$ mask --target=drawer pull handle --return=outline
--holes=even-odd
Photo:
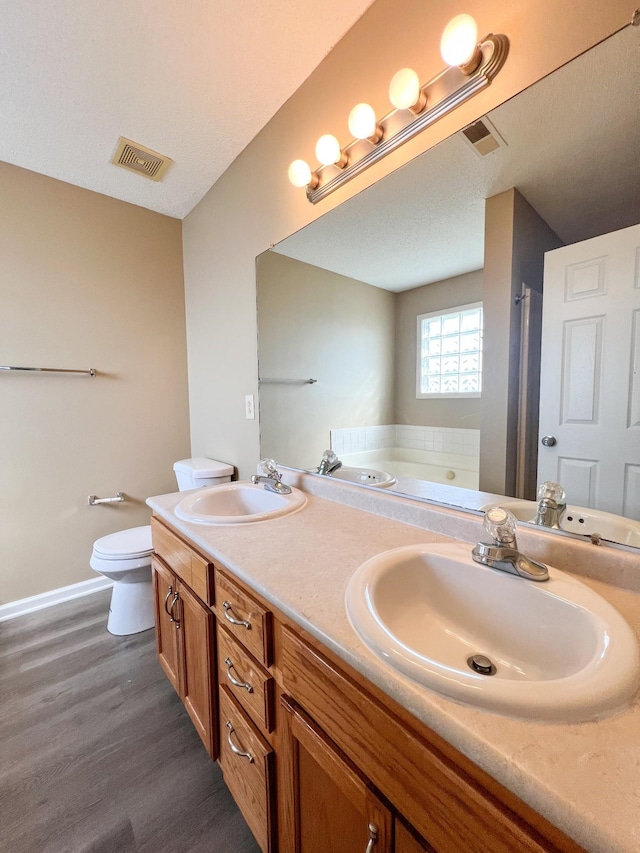
[[[372,823],[369,823],[368,828],[369,834],[369,838],[365,853],[372,853],[377,844],[378,838],[378,829],[376,825]]]
[[[179,599],[179,595],[178,592],[175,592],[174,596],[169,609],[170,611],[169,615],[172,623],[173,621],[178,629],[180,625],[180,621],[174,614],[174,608]]]
[[[235,745],[232,740],[232,735],[235,731],[234,727],[230,721],[227,721],[226,726],[228,730],[227,739],[229,746],[234,754],[238,755],[238,756],[247,758],[247,759],[250,764],[254,763],[254,759],[251,753],[244,751]]]
[[[239,625],[244,627],[247,629],[251,629],[251,623],[248,621],[235,618],[232,614],[233,612],[231,603],[228,601],[224,601],[223,604],[224,611],[225,611],[223,615],[228,622],[234,625]]]
[[[231,670],[234,669],[234,664],[228,656],[224,662],[227,667],[227,677],[231,684],[237,687],[244,688],[249,694],[253,693],[253,688],[249,682],[238,680],[231,674]]]
[[[167,595],[166,596],[164,602],[164,607],[165,611],[170,618],[171,614],[167,605],[170,597],[172,596],[173,592],[172,586],[169,586]]]

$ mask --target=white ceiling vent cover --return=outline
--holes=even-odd
[[[155,181],[160,181],[172,163],[171,159],[124,137],[120,137],[116,151],[112,159],[113,164],[135,172]]]
[[[465,128],[460,133],[462,138],[478,157],[484,157],[502,147],[506,147],[506,143],[490,120],[486,116]]]

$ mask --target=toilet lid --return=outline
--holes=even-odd
[[[133,559],[147,556],[153,553],[150,524],[139,527],[128,529],[102,537],[95,542],[93,548],[94,554],[104,559]]]

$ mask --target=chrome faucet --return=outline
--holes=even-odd
[[[566,498],[564,490],[560,484],[550,481],[544,481],[537,489],[538,506],[536,515],[532,522],[540,526],[544,526],[549,528],[560,529],[560,521],[566,509]]]
[[[492,506],[485,512],[484,527],[493,537],[493,543],[480,542],[472,549],[472,557],[477,563],[533,581],[547,581],[550,573],[545,565],[527,557],[519,551],[516,539],[516,520],[512,513],[498,506]]]
[[[263,473],[262,475],[256,474],[252,475],[251,481],[254,485],[263,482],[266,490],[280,494],[291,494],[292,490],[290,486],[282,482],[282,474],[278,471],[276,462],[272,459],[267,458],[260,461],[259,468]]]
[[[317,473],[323,475],[329,475],[340,468],[343,464],[332,450],[327,449],[323,454],[320,464],[317,469]]]

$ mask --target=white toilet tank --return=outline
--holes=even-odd
[[[173,468],[177,479],[179,491],[186,490],[229,482],[234,470],[232,465],[203,457],[175,461]]]

